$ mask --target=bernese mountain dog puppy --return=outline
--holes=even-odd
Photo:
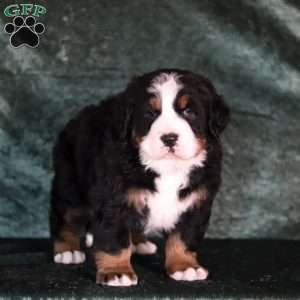
[[[54,151],[54,166],[55,174],[52,185],[50,215],[50,228],[53,241],[54,261],[61,264],[82,263],[85,259],[81,238],[86,236],[86,245],[93,248],[96,270],[96,283],[113,286],[128,286],[137,284],[138,278],[131,264],[132,253],[149,254],[155,253],[156,245],[148,240],[152,236],[159,235],[165,238],[165,266],[167,274],[173,279],[191,281],[206,279],[208,272],[199,264],[196,252],[208,226],[213,201],[221,183],[222,149],[220,139],[220,135],[228,123],[230,110],[208,79],[189,71],[174,69],[161,69],[133,79],[124,92],[106,99],[98,105],[87,106],[73,119],[69,122],[59,135]]]

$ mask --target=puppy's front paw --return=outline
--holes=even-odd
[[[96,283],[99,284],[110,286],[121,287],[126,287],[134,285],[137,285],[138,281],[136,274],[133,272],[121,272],[113,271],[109,272],[104,272],[98,271],[96,277]]]
[[[205,280],[208,276],[208,271],[202,267],[201,268],[200,266],[196,268],[190,267],[186,269],[181,271],[177,271],[171,274],[169,274],[172,279],[179,281],[198,281]]]
[[[78,251],[74,250],[76,251],[67,251],[60,253],[55,254],[54,257],[54,261],[55,263],[68,264],[77,264],[82,263],[84,262],[86,258],[85,253]]]

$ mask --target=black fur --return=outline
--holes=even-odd
[[[188,120],[196,135],[206,137],[207,159],[203,168],[194,168],[189,175],[189,186],[179,191],[179,195],[182,200],[199,187],[205,187],[208,191],[208,196],[203,205],[187,212],[182,215],[175,229],[181,233],[181,237],[190,249],[195,249],[203,237],[207,227],[211,211],[212,203],[221,183],[221,172],[222,152],[219,136],[226,126],[229,118],[229,110],[222,98],[218,95],[209,80],[199,75],[187,71],[175,70],[160,70],[138,77],[132,81],[124,92],[108,99],[95,106],[89,106],[82,110],[75,118],[70,121],[59,135],[54,151],[54,165],[55,175],[53,180],[50,219],[51,235],[54,240],[60,239],[61,228],[65,222],[64,217],[69,208],[76,208],[82,212],[82,216],[74,220],[71,230],[82,235],[88,230],[94,234],[94,249],[114,253],[128,246],[130,232],[142,232],[147,218],[147,208],[140,212],[129,206],[125,195],[129,188],[140,188],[149,190],[153,192],[156,188],[154,180],[159,175],[150,170],[145,170],[139,159],[139,145],[134,138],[141,137],[147,133],[158,112],[149,111],[146,100],[150,97],[147,89],[152,79],[162,72],[176,72],[181,75],[180,79],[184,85],[184,91],[198,100],[194,103],[197,115]]]

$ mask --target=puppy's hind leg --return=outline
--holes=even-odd
[[[54,150],[54,157],[55,175],[52,183],[50,213],[50,229],[53,242],[54,261],[57,263],[68,264],[74,263],[75,264],[85,262],[85,254],[81,251],[80,244],[80,235],[84,233],[88,219],[88,211],[82,200],[78,191],[76,173],[74,169],[75,163],[72,161],[70,153],[72,153],[65,136],[62,133]]]
[[[53,243],[54,261],[55,263],[70,264],[77,264],[85,262],[85,252],[81,251],[80,238],[80,234],[82,230],[80,227],[81,224],[76,223],[72,217],[71,217],[75,210],[69,210],[62,219],[60,216],[52,216],[52,220],[56,218],[56,228],[54,228],[54,222],[52,222],[52,233]]]

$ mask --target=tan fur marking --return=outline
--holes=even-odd
[[[207,143],[206,139],[202,137],[199,137],[198,140],[198,149],[199,147],[198,153],[199,153],[204,150],[206,149]]]
[[[136,135],[136,133],[133,129],[132,135],[132,139],[133,143],[137,146],[139,146],[142,141],[143,141],[144,137],[143,137]]]
[[[137,145],[139,145],[141,142],[142,144],[143,138],[144,137],[135,136],[135,138],[134,138]]]
[[[168,274],[172,274],[178,271],[183,271],[190,267],[195,268],[200,267],[196,257],[196,252],[192,252],[187,250],[186,246],[182,240],[181,240],[180,236],[177,232],[176,234],[171,234],[168,238],[166,243],[165,252],[165,266]]]
[[[98,270],[100,270],[104,272],[110,271],[111,269],[115,270],[121,268],[126,268],[130,266],[131,248],[132,247],[130,247],[120,251],[118,254],[114,255],[100,251],[96,252],[95,254],[95,258],[97,269]]]
[[[63,229],[60,235],[61,239],[62,240],[58,240],[54,241],[54,253],[61,253],[67,251],[71,251],[80,250],[80,240],[78,235],[77,235],[73,232],[67,229]]]
[[[147,240],[143,234],[141,233],[132,233],[132,243],[135,245],[137,245],[141,243],[145,243]]]
[[[127,192],[127,194],[128,204],[135,207],[137,211],[141,213],[146,204],[148,195],[148,193],[146,190],[135,188],[130,188]]]
[[[198,148],[196,153],[195,156],[199,155],[202,151],[206,150],[207,146],[207,142],[205,138],[203,137],[198,137],[197,140],[198,147],[196,148]]]
[[[103,283],[108,281],[112,279],[116,276],[127,275],[131,279],[136,279],[136,275],[131,265],[130,259],[132,252],[131,246],[126,249],[121,250],[118,254],[114,255],[100,251],[95,253],[95,261],[97,270],[96,281],[98,283]]]
[[[65,214],[64,213],[64,218],[67,223],[72,223],[72,221],[76,218],[81,217],[83,214],[83,209],[81,208],[70,208],[70,210],[69,208]]]
[[[190,207],[190,209],[193,209],[195,207],[200,207],[205,200],[207,200],[208,194],[208,192],[206,188],[199,188],[194,191],[185,198],[182,198],[181,201],[190,201],[191,199],[192,204]]]
[[[154,110],[159,111],[161,110],[161,100],[159,98],[153,97],[155,98],[151,98],[149,101],[149,102],[151,106]]]
[[[188,95],[184,95],[180,97],[178,101],[179,108],[183,110],[187,107],[189,100],[189,99]]]

